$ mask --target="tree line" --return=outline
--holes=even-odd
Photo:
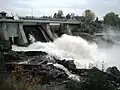
[[[68,19],[75,20],[76,20],[84,22],[87,24],[91,23],[92,22],[98,22],[102,20],[98,20],[100,19],[94,15],[96,14],[90,10],[86,10],[84,11],[82,16],[77,15],[73,14],[75,13],[67,14],[65,17],[63,11],[62,10],[58,10],[58,12],[54,13],[53,17],[43,16],[45,18],[49,17],[47,18],[61,19],[70,20]],[[120,20],[119,15],[113,12],[110,12],[106,14],[103,18],[102,24],[103,23],[107,25],[120,27],[118,26],[120,26]]]

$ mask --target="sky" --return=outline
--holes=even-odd
[[[59,10],[63,10],[64,15],[68,14],[69,13],[75,13],[75,15],[82,15],[85,10],[88,9],[92,10],[95,14],[97,16],[101,19],[102,19],[104,15],[105,16],[106,13],[114,11],[112,12],[114,12],[118,14],[120,14],[120,0],[1,0],[0,3],[0,11],[4,11],[3,10],[9,13],[9,14],[13,13],[14,15],[18,14],[20,16],[26,16],[33,15],[38,17],[41,16],[46,15],[51,16],[56,12]]]

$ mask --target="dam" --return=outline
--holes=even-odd
[[[1,49],[0,56],[1,60],[0,65],[0,70],[1,72],[6,71],[8,78],[5,80],[8,81],[13,78],[11,77],[16,77],[17,83],[19,82],[17,78],[21,78],[22,76],[26,76],[22,82],[25,86],[26,84],[26,80],[28,84],[30,84],[33,88],[33,84],[30,83],[35,81],[35,85],[39,85],[37,84],[44,85],[51,85],[48,87],[53,87],[57,86],[57,88],[62,87],[60,86],[64,87],[61,89],[57,89],[57,90],[63,90],[66,86],[71,80],[79,83],[81,79],[89,80],[96,83],[101,81],[102,80],[101,84],[102,82],[103,84],[106,79],[106,83],[108,81],[114,82],[116,87],[120,84],[120,79],[119,77],[120,73],[117,67],[110,67],[107,70],[109,71],[104,72],[105,67],[110,63],[105,62],[108,61],[113,61],[112,66],[115,61],[113,60],[120,61],[116,59],[116,49],[111,51],[111,47],[110,50],[109,50],[98,48],[98,44],[88,42],[88,40],[92,40],[92,38],[97,38],[94,36],[103,36],[103,34],[95,33],[95,35],[92,34],[84,31],[85,32],[81,32],[82,25],[84,22],[77,21],[71,20],[73,21],[63,20],[51,20],[47,19],[42,20],[42,19],[38,20],[34,19],[29,19],[19,18],[19,20],[15,20],[14,17],[8,17],[6,12],[1,12],[0,15],[0,51]],[[90,30],[92,26],[90,25],[91,26],[86,29],[86,31]],[[119,66],[117,61],[116,66]],[[76,27],[80,29],[77,31]],[[9,48],[6,51],[5,48]],[[117,47],[117,53],[119,50]],[[56,89],[50,89],[51,90],[56,90]],[[105,63],[102,61],[104,59]],[[12,47],[12,50],[9,49]],[[102,77],[103,78],[98,78],[98,77]],[[119,56],[119,53],[118,54],[117,56]],[[80,85],[82,85],[81,82]],[[105,64],[106,66],[104,67]],[[62,82],[64,81],[65,83]],[[99,86],[94,86],[97,87]],[[99,89],[94,89],[97,90]]]
[[[3,44],[8,46],[6,47],[10,47],[12,45],[26,46],[30,44],[31,42],[29,38],[30,38],[31,35],[36,41],[46,42],[50,42],[54,40],[56,38],[62,35],[63,34],[67,34],[72,35],[70,26],[72,25],[73,26],[80,26],[81,21],[59,21],[55,20],[57,21],[49,20],[28,20],[22,19],[16,20],[15,21],[14,16],[10,17],[8,17],[6,12],[2,11],[1,13],[0,11],[0,41],[5,43]],[[57,29],[53,29],[50,27],[54,26],[52,27],[54,28],[55,25],[58,25]]]

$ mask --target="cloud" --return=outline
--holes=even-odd
[[[113,0],[115,1],[111,0],[2,0],[0,4],[0,8],[1,8],[0,10],[5,10],[10,13],[10,12],[14,13],[18,13],[20,15],[31,15],[31,11],[33,10],[33,14],[36,16],[39,16],[47,14],[48,15],[53,15],[54,12],[58,12],[56,11],[62,9],[65,14],[69,13],[73,13],[74,12],[76,14],[80,15],[87,9],[91,9],[94,13],[95,11],[95,14],[101,18],[108,12],[112,11],[119,14],[120,12],[120,8],[119,6],[120,0]]]

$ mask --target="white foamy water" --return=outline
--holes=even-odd
[[[62,65],[58,64],[54,64],[55,68],[56,67],[64,70],[69,77],[71,79],[76,81],[80,81],[80,77],[76,75],[71,73],[72,72],[69,72],[67,68],[66,68]]]
[[[105,63],[106,67],[117,66],[120,70],[120,45],[116,45],[108,46],[110,45],[106,45],[99,48],[99,53],[103,55],[103,58],[102,58]]]
[[[30,40],[32,43],[36,41],[34,37],[35,36],[33,36],[30,34],[29,33],[30,39]]]
[[[91,68],[93,65],[99,67],[97,68],[101,68],[101,63],[103,59],[102,60],[103,56],[103,55],[99,53],[99,51],[98,46],[94,43],[90,43],[83,39],[84,38],[79,37],[66,35],[61,35],[63,36],[57,39],[53,42],[45,43],[39,42],[35,42],[27,47],[24,47],[12,46],[12,49],[15,51],[44,51],[48,53],[50,55],[56,56],[62,59],[70,60],[74,60],[75,64],[76,64],[77,68]]]
[[[105,63],[106,68],[107,67],[111,66],[109,67],[113,66],[117,66],[120,70],[120,54],[119,56],[120,50],[120,30],[117,28],[110,27],[108,28],[104,30],[103,29],[102,35],[103,33],[103,39],[108,41],[108,43],[106,43],[106,42],[102,40],[97,40],[100,42],[96,45],[98,45],[98,50],[100,55],[102,55],[102,56],[101,60],[102,58]]]

